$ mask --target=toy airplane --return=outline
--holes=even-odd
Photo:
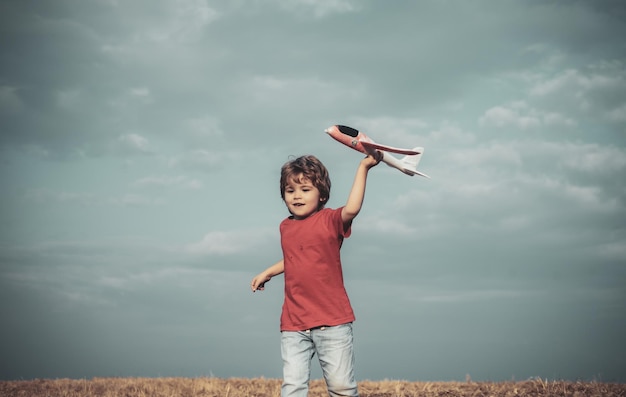
[[[397,169],[410,176],[419,175],[430,179],[428,175],[416,170],[417,165],[424,150],[422,147],[417,147],[411,150],[407,149],[402,149],[378,144],[363,133],[353,128],[342,125],[334,125],[325,130],[331,137],[349,147],[366,154],[372,154],[377,150],[381,151],[383,155],[382,161],[389,166]],[[396,153],[406,155],[402,159],[398,159],[390,155],[388,152]]]

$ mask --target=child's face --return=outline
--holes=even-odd
[[[319,190],[308,179],[298,176],[298,177],[290,179],[285,188],[284,196],[284,200],[290,212],[294,217],[294,219],[304,219],[313,214],[318,210],[321,199]]]

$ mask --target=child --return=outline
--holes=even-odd
[[[362,206],[369,169],[378,164],[383,156],[379,151],[375,156],[369,155],[360,162],[351,191],[345,206],[337,209],[324,209],[329,198],[331,185],[327,169],[315,156],[302,156],[286,163],[281,170],[280,189],[282,197],[291,215],[280,223],[280,230],[283,259],[253,278],[251,285],[252,291],[264,290],[265,285],[271,278],[284,272],[285,282],[285,294],[281,317],[281,352],[283,360],[283,380],[281,397],[307,397],[312,356],[317,353],[330,396],[359,396],[353,368],[354,364],[352,324],[355,318],[343,282],[340,252],[343,239],[350,236],[352,220],[356,217]]]

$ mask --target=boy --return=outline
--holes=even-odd
[[[343,239],[350,236],[352,221],[360,211],[363,201],[368,171],[380,162],[382,154],[377,151],[375,156],[368,156],[360,162],[351,191],[345,206],[337,209],[324,209],[329,197],[331,184],[327,169],[315,156],[302,156],[286,163],[281,170],[280,188],[282,197],[291,215],[280,223],[280,230],[283,259],[253,278],[251,285],[252,291],[264,290],[265,285],[271,278],[284,272],[285,282],[285,294],[281,317],[281,353],[283,360],[283,382],[281,390],[281,397],[307,397],[311,359],[317,353],[330,396],[358,396],[357,386],[354,374],[354,362],[352,324],[355,318],[343,282],[340,254]]]

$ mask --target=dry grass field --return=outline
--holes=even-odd
[[[280,380],[259,378],[255,379],[185,378],[94,378],[90,380],[54,379],[47,379],[23,381],[0,381],[0,397],[155,397],[276,397],[280,395]],[[409,382],[392,380],[359,382],[360,397],[406,397],[465,396],[480,397],[503,396],[542,396],[601,397],[626,396],[626,384],[588,382],[546,381],[538,379],[529,381],[513,382]],[[322,380],[313,380],[309,392],[309,397],[327,397],[326,389]]]

